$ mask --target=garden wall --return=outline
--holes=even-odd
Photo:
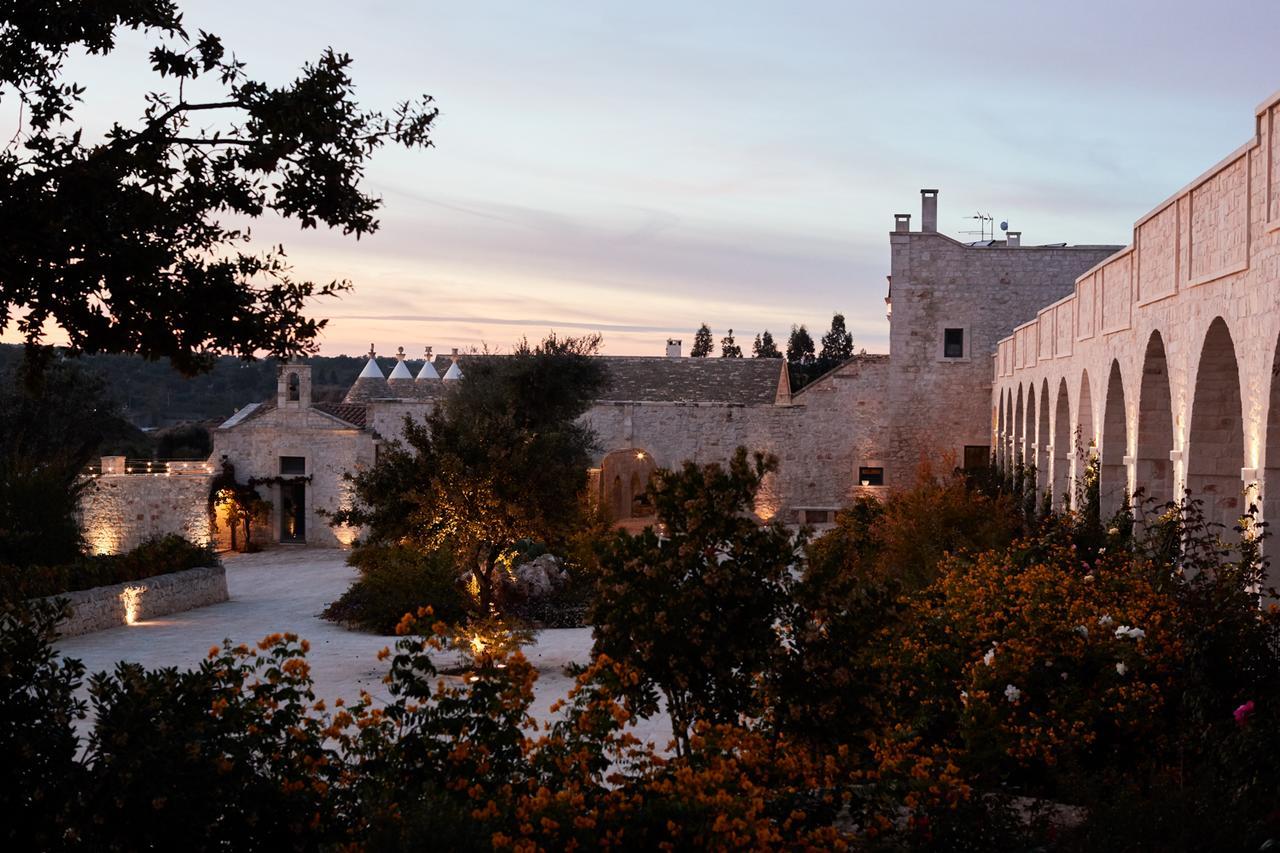
[[[106,473],[96,476],[81,500],[82,528],[92,552],[98,554],[117,554],[127,552],[147,539],[175,533],[201,546],[212,543],[207,498],[213,475],[206,472],[204,463],[196,463],[201,467],[190,471],[180,470],[169,473]],[[104,464],[104,472],[113,470]]]
[[[229,598],[224,567],[219,566],[197,568],[86,590],[67,593],[56,597],[68,599],[73,611],[71,616],[58,625],[59,637],[71,637],[129,624],[224,601]]]

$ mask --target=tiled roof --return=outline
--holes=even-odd
[[[695,402],[734,403],[748,405],[770,404],[774,403],[782,361],[775,359],[759,359],[693,358],[602,356],[610,377],[608,387],[601,395],[600,402]],[[347,403],[376,399],[433,399],[449,387],[439,380],[385,382],[361,378],[356,380],[346,398]],[[503,356],[465,355],[459,358],[461,371],[466,374],[468,362]],[[453,361],[448,357],[437,357],[434,362],[435,369],[443,375]]]
[[[367,407],[362,404],[321,402],[312,404],[313,408],[346,422],[363,430],[366,426]]]

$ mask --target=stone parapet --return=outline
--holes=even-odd
[[[140,580],[66,593],[56,597],[68,600],[72,609],[72,614],[58,625],[59,637],[71,637],[130,624],[225,601],[229,598],[225,570],[221,565],[180,571]]]

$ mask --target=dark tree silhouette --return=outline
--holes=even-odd
[[[728,358],[743,358],[742,348],[736,344],[735,338],[732,329],[729,329],[727,335],[721,341],[721,357]]]
[[[831,326],[821,339],[821,350],[819,356],[819,360],[826,363],[830,369],[854,356],[854,351],[852,334],[846,330],[844,314],[835,313],[832,319]]]
[[[756,335],[752,350],[753,357],[760,358],[782,358],[782,354],[778,349],[771,333],[767,329]]]
[[[327,48],[292,81],[276,87],[250,77],[217,36],[200,30],[190,35],[173,0],[102,0],[98,2],[8,3],[0,16],[0,98],[12,98],[20,126],[0,155],[0,331],[15,327],[33,352],[43,352],[47,324],[67,336],[72,352],[136,352],[153,359],[166,358],[186,374],[207,370],[219,352],[250,358],[262,351],[285,358],[312,351],[324,320],[309,319],[302,310],[315,297],[336,295],[350,288],[345,280],[318,283],[293,276],[282,246],[254,247],[242,223],[273,213],[307,228],[326,226],[357,237],[376,230],[380,200],[362,189],[365,163],[385,143],[425,147],[437,112],[429,95],[401,103],[388,115],[362,110],[354,99],[350,57]],[[87,87],[66,77],[65,58],[75,53],[100,56],[113,52],[118,29],[141,30],[153,43],[149,57],[160,91],[150,92],[140,119],[116,121],[101,139],[88,138],[75,115]],[[209,97],[190,97],[197,88]]]
[[[705,323],[700,326],[695,335],[693,346],[690,353],[691,357],[708,357],[711,353],[714,345],[711,330]]]
[[[807,365],[813,363],[815,356],[814,341],[803,324],[798,326],[793,325],[787,346],[787,358],[792,364],[801,365]]]

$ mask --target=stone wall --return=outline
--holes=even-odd
[[[68,599],[73,614],[58,625],[59,637],[70,637],[126,625],[228,600],[228,592],[224,567],[219,566],[191,569],[129,582],[68,593],[57,597]]]
[[[997,357],[987,366],[995,381],[989,401],[994,439],[1006,464],[1036,460],[1044,475],[1040,484],[1068,497],[1081,460],[1074,448],[1075,433],[1101,457],[1103,494],[1140,489],[1164,499],[1180,496],[1184,486],[1204,500],[1208,516],[1231,527],[1246,504],[1260,498],[1264,518],[1280,519],[1280,305],[1275,297],[1280,284],[1280,97],[1279,93],[1256,109],[1253,138],[1134,223],[1131,246],[1079,276],[1072,289],[999,342]],[[1030,341],[1040,342],[1036,357],[1030,356]]]
[[[1051,302],[1071,292],[1076,278],[1121,248],[1117,246],[968,246],[936,232],[911,232],[904,216],[899,218],[899,229],[891,234],[891,307],[889,397],[892,416],[888,433],[887,475],[890,485],[908,486],[920,459],[950,457],[961,465],[965,446],[990,446],[992,359],[997,343]],[[942,342],[944,328],[964,329],[964,352],[961,358],[944,358]],[[1020,341],[1024,351],[1031,340]],[[1034,345],[1027,357],[1035,358]]]
[[[81,500],[82,528],[91,552],[101,554],[115,554],[130,550],[148,538],[176,533],[198,544],[210,544],[211,527],[207,509],[207,499],[212,477],[207,473],[159,474],[134,473],[130,474],[106,474],[95,476]]]

